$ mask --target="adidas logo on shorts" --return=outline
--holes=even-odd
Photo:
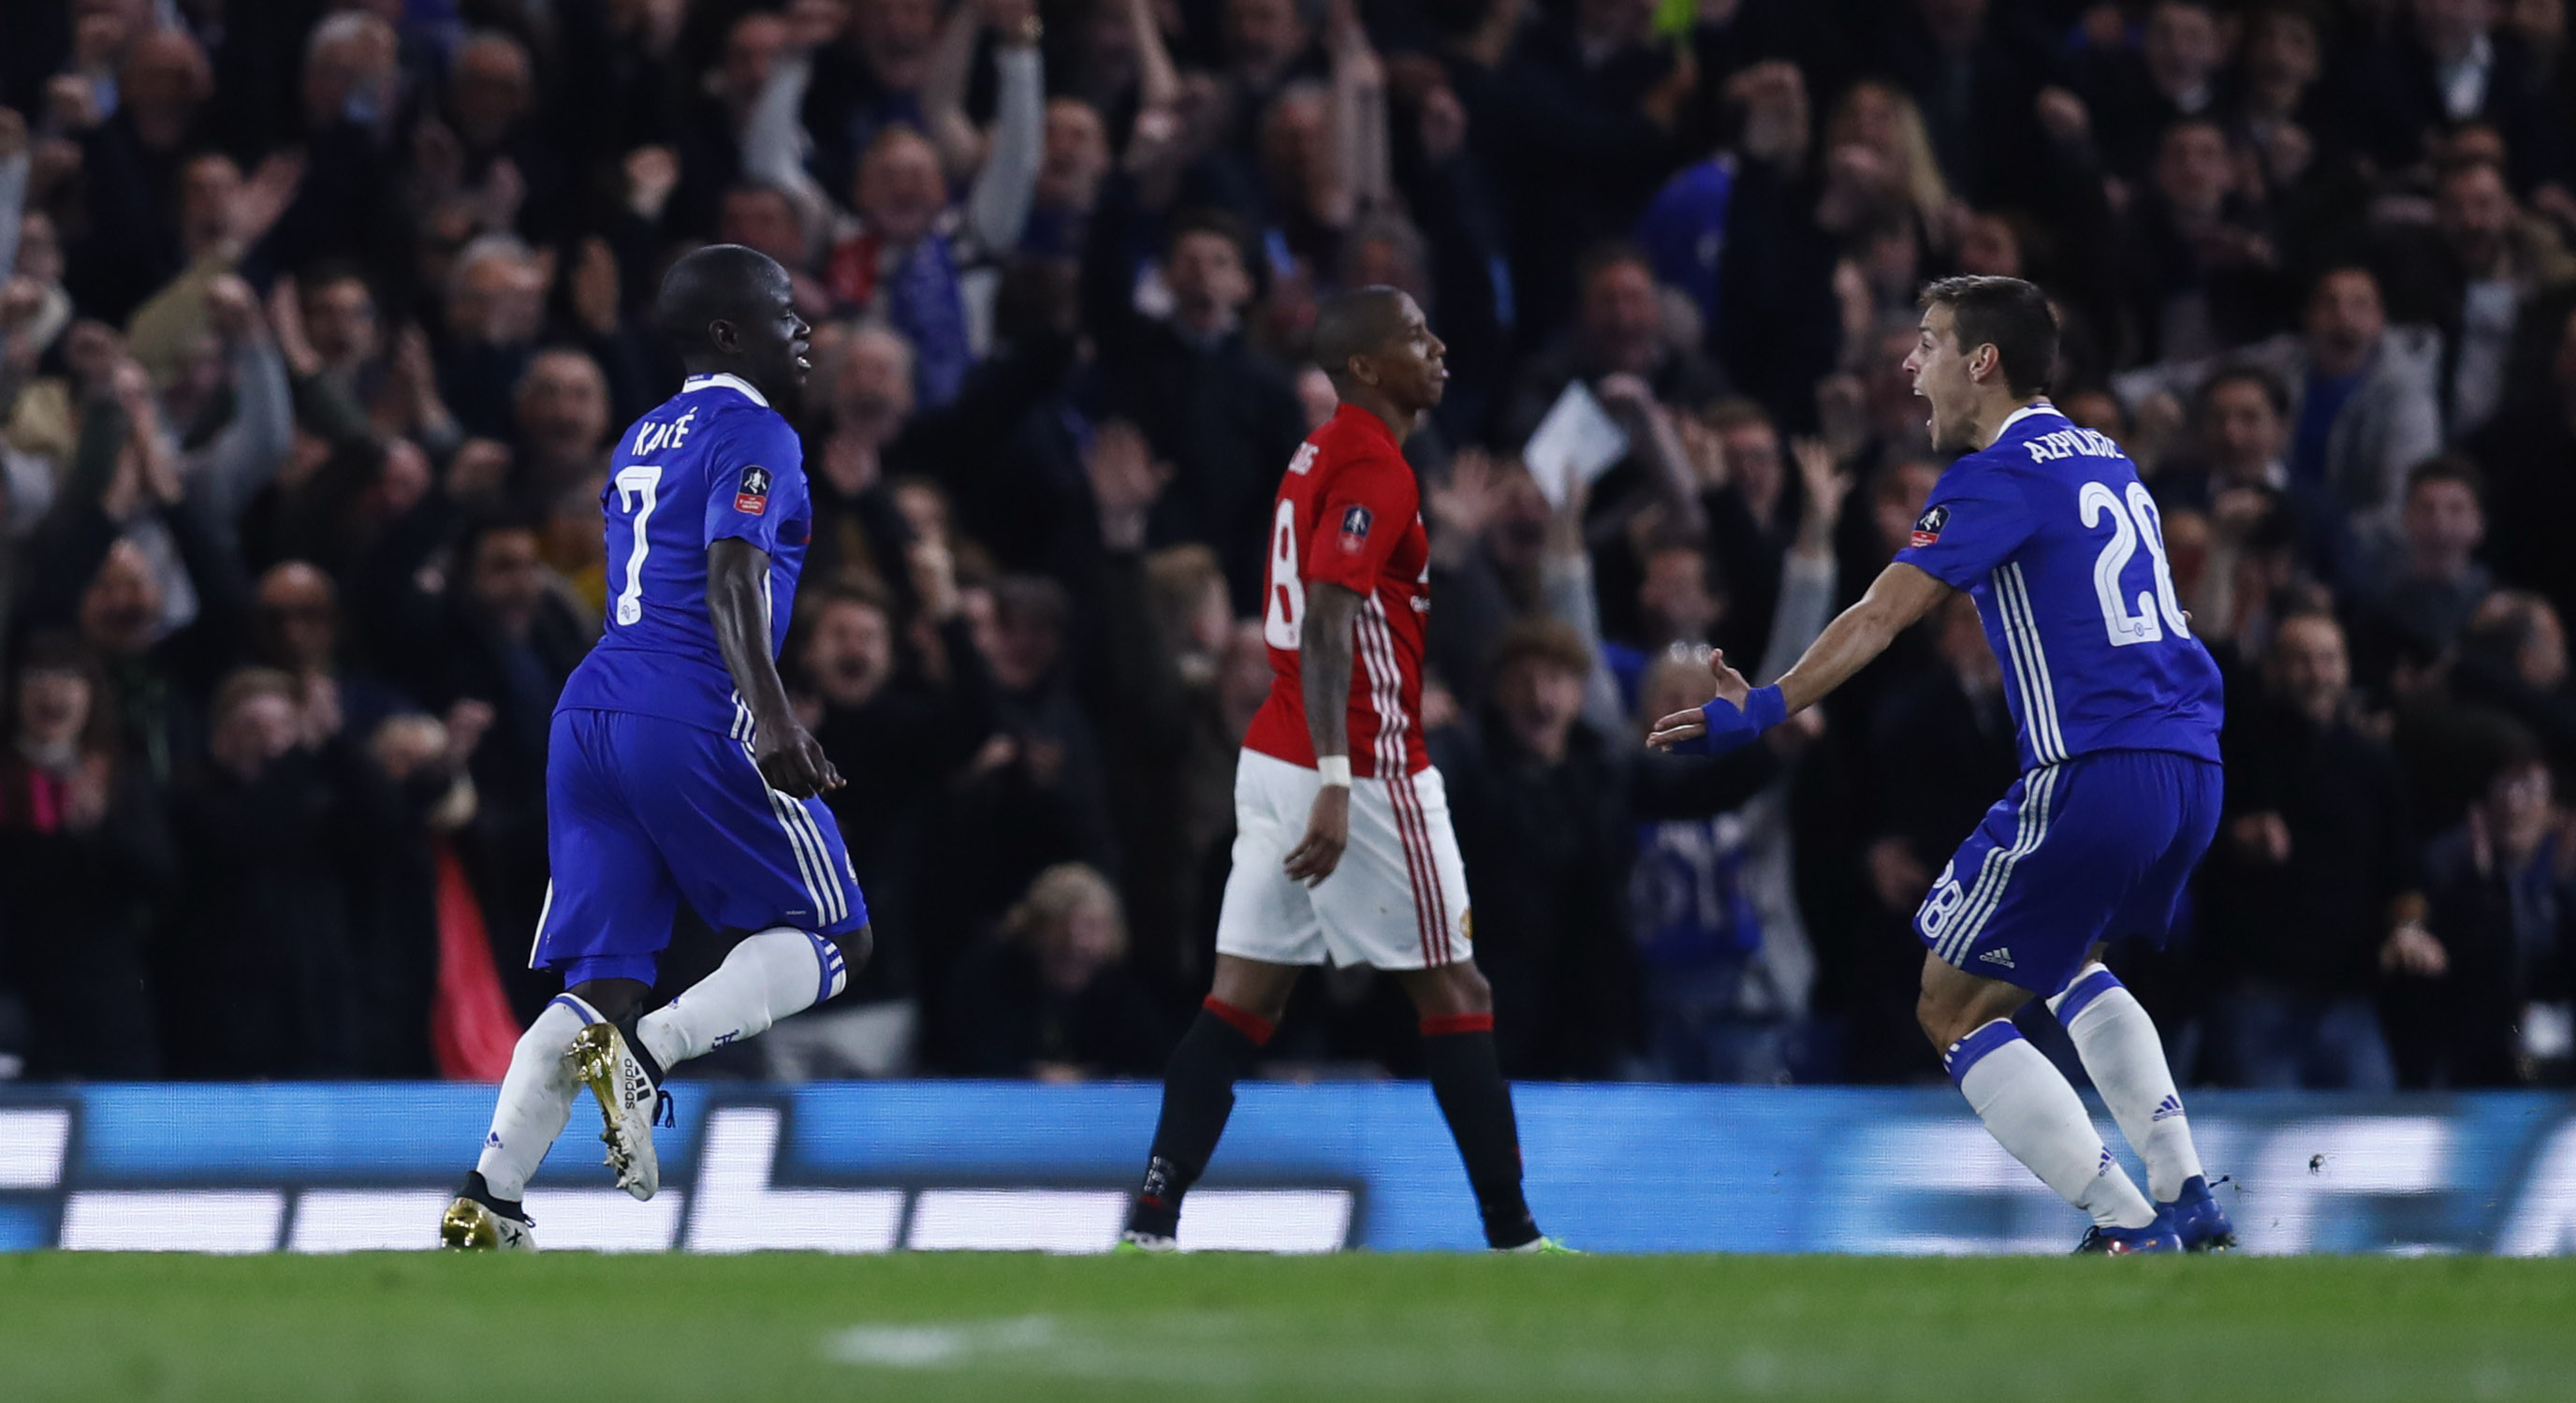
[[[1982,962],[1993,964],[2009,969],[2014,967],[2014,963],[2010,956],[2008,948],[1999,948],[1985,953],[1979,957]]]

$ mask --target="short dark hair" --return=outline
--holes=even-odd
[[[708,348],[708,325],[719,319],[745,323],[768,316],[763,300],[788,281],[785,270],[766,255],[741,245],[717,244],[699,247],[677,259],[664,277],[656,300],[655,321],[685,357]]]
[[[1527,619],[1509,626],[1496,643],[1487,675],[1498,679],[1508,668],[1521,663],[1536,663],[1581,677],[1588,676],[1595,661],[1581,634],[1573,626],[1554,619]]]
[[[1996,347],[2006,387],[2016,394],[2034,394],[2046,391],[2058,355],[2059,327],[2045,294],[2034,284],[2022,279],[1980,275],[1947,277],[1928,284],[1921,298],[1924,307],[1947,306],[1953,310],[1955,336],[1963,353],[1988,343]]]
[[[2221,365],[2202,385],[2198,399],[2200,409],[2205,413],[2219,389],[2227,385],[2240,383],[2254,385],[2277,416],[2287,418],[2291,398],[2286,383],[2268,368],[2249,362],[2232,362]]]
[[[1243,220],[1226,210],[1208,207],[1198,207],[1180,212],[1173,219],[1162,251],[1167,261],[1177,250],[1183,240],[1195,235],[1215,235],[1232,244],[1248,270],[1253,266],[1250,230]]]
[[[1407,295],[1393,287],[1371,286],[1338,293],[1326,299],[1317,309],[1313,335],[1313,358],[1340,390],[1348,382],[1351,357],[1374,354],[1396,340],[1404,325],[1402,309]]]
[[[2485,476],[2474,462],[2459,453],[2446,452],[2421,462],[2409,471],[2406,481],[2406,496],[2410,498],[2417,489],[2429,483],[2448,482],[2463,486],[2483,507],[2486,497]]]

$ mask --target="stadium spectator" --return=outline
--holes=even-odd
[[[2392,1043],[2405,1084],[2440,1088],[2520,1085],[2563,1075],[2569,1050],[2552,1046],[2542,1028],[2564,1020],[2562,1010],[2576,993],[2576,864],[2571,864],[2564,814],[2554,805],[2552,772],[2527,741],[2496,772],[2461,826],[2435,839],[2426,857],[2427,926],[2443,954],[2439,967],[2423,971],[2430,986],[2392,1018]]]
[[[2349,715],[2349,672],[2343,632],[2330,616],[2316,612],[2282,619],[2270,650],[2262,701],[2231,720],[2223,742],[2231,781],[2220,831],[2204,871],[2201,953],[2217,991],[2209,1028],[2210,1078],[2227,1085],[2389,1090],[2396,1082],[2376,1004],[2384,970],[2431,974],[2443,956],[2424,929],[2400,773],[2386,746],[2357,729]]]
[[[0,922],[11,935],[0,951],[0,983],[18,993],[31,1026],[20,1053],[32,1078],[147,1080],[164,1072],[148,965],[157,906],[176,878],[165,790],[119,752],[102,669],[69,633],[34,637],[23,650],[7,698],[9,750],[0,756]]]
[[[1031,1077],[1056,1082],[1151,1074],[1170,1053],[1165,1021],[1125,964],[1127,942],[1124,915],[1115,890],[1096,869],[1068,862],[1042,870],[996,931],[961,960],[953,1002],[962,1010],[953,1065],[966,1075]]]
[[[2482,482],[2473,464],[2446,455],[2418,466],[2409,476],[2402,519],[2402,553],[2390,575],[2381,580],[2369,605],[2368,631],[2383,635],[2382,647],[2394,649],[2396,639],[2412,643],[2427,653],[2440,653],[2454,643],[2493,588],[2492,574],[2475,558],[2486,532]],[[2364,676],[2378,677],[2374,666]]]
[[[366,834],[357,821],[352,752],[338,737],[319,734],[290,677],[271,670],[248,667],[224,679],[209,708],[208,765],[173,796],[172,823],[191,923],[167,943],[157,969],[163,1046],[186,1051],[173,1072],[224,1079],[355,1075],[360,1069],[359,987],[352,927],[352,855],[363,850]]]

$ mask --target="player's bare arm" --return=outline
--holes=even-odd
[[[1899,633],[1924,618],[1954,590],[1924,570],[1905,562],[1894,562],[1881,573],[1864,597],[1832,621],[1776,685],[1785,717],[1810,708],[1879,656]],[[1665,749],[1707,734],[1709,717],[1703,709],[1693,708],[1661,717],[1647,740],[1650,745]],[[1710,666],[1716,679],[1718,699],[1739,712],[1746,712],[1754,690],[1718,651],[1711,655]]]
[[[1329,773],[1314,802],[1305,835],[1284,861],[1288,876],[1313,886],[1333,873],[1349,841],[1349,790],[1347,718],[1353,661],[1354,625],[1364,600],[1358,592],[1338,584],[1319,582],[1310,585],[1299,653],[1303,707],[1318,766]]]
[[[771,569],[768,553],[746,540],[725,537],[710,546],[708,554],[708,608],[726,666],[755,723],[754,759],[764,778],[776,791],[801,799],[841,787],[844,782],[819,745],[795,717],[767,645],[771,631],[762,589]]]

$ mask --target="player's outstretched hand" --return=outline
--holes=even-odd
[[[808,798],[843,787],[845,782],[811,734],[801,724],[775,728],[761,727],[755,763],[772,789],[796,799]]]
[[[1726,663],[1721,649],[1712,652],[1709,665],[1715,683],[1716,697],[1704,707],[1673,713],[1658,720],[1648,737],[1649,746],[1686,754],[1724,754],[1750,742],[1787,717],[1785,703],[1777,685],[1754,690],[1743,676]]]
[[[1285,873],[1292,879],[1312,887],[1333,873],[1348,844],[1350,789],[1337,785],[1321,788],[1312,806],[1306,834],[1284,860]]]

